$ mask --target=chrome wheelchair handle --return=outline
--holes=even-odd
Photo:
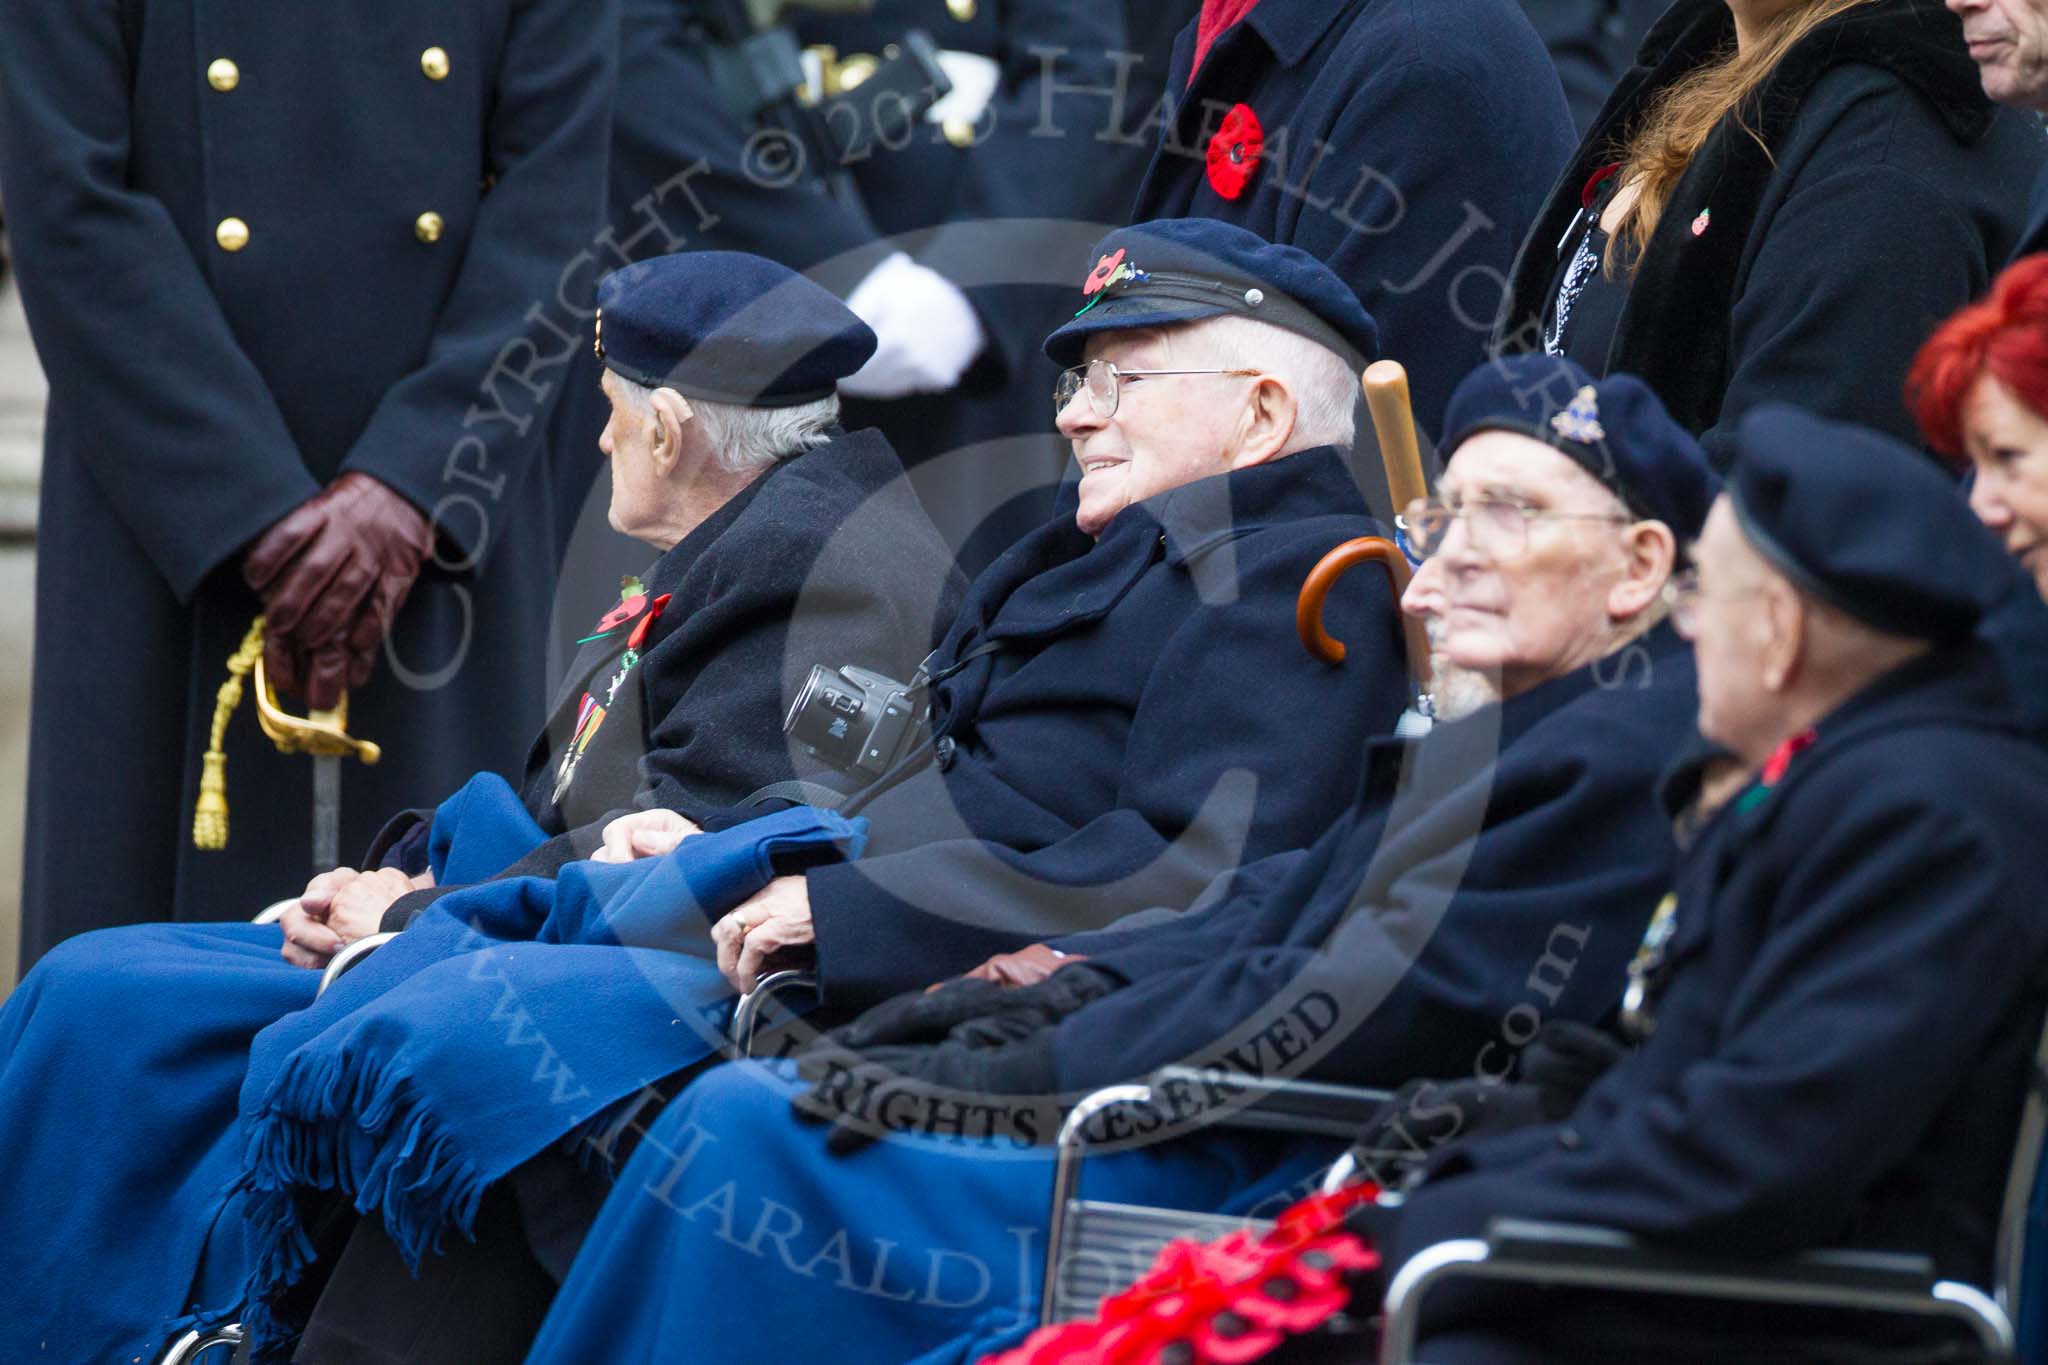
[[[396,931],[386,931],[365,936],[346,945],[332,958],[323,972],[316,994],[323,994],[335,982],[383,944],[397,936]]]
[[[287,910],[298,903],[298,897],[294,896],[272,902],[254,916],[251,923],[259,925],[275,923],[281,919]]]

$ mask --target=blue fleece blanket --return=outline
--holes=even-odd
[[[866,822],[798,807],[683,844],[670,856],[623,865],[573,863],[555,879],[513,878],[451,893],[309,1007],[258,1036],[242,1092],[242,1175],[252,1266],[243,1313],[258,1360],[281,1358],[297,1326],[277,1315],[274,1299],[303,1273],[313,1254],[301,1217],[322,1191],[379,1217],[403,1254],[415,1264],[451,1229],[468,1236],[485,1188],[640,1089],[708,1055],[722,1039],[733,993],[716,969],[708,924],[781,872],[860,853]]]
[[[282,932],[275,924],[139,924],[77,936],[46,955],[0,1010],[0,1296],[0,1356],[68,1362],[154,1360],[167,1340],[212,1309],[217,1316],[237,1301],[247,1270],[228,1188],[240,1167],[237,1103],[252,1040],[260,1030],[312,1003],[320,975],[281,959]],[[436,813],[429,859],[443,883],[482,879],[529,850],[544,838],[502,780],[483,777],[456,794]]]

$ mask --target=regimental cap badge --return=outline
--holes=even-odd
[[[1592,444],[1603,441],[1607,435],[1599,419],[1596,389],[1592,385],[1580,388],[1566,409],[1552,417],[1550,426],[1563,438],[1582,444]]]
[[[593,347],[595,356],[601,360],[605,357],[605,350],[602,339],[602,311],[600,307],[596,312],[594,328],[594,336]]]

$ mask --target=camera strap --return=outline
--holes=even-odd
[[[836,810],[849,799],[849,795],[819,783],[797,780],[788,780],[764,786],[747,796],[739,805],[751,806],[774,800],[785,800],[822,809]]]
[[[950,665],[934,673],[927,674],[924,665],[920,665],[916,676],[912,679],[911,686],[916,689],[927,690],[932,686],[954,676],[979,659],[1001,651],[1006,646],[1003,640],[989,640],[968,651]],[[926,665],[931,661],[928,655]]]

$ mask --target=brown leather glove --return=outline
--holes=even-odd
[[[997,954],[964,975],[968,978],[985,981],[1007,988],[1036,985],[1067,964],[1087,961],[1085,955],[1062,955],[1044,944],[1033,944],[1012,953]],[[936,991],[944,982],[929,988]]]
[[[267,624],[264,666],[279,691],[302,692],[312,709],[336,706],[344,687],[363,685],[373,671],[378,649],[431,548],[431,529],[425,516],[407,500],[370,475],[351,470],[279,521],[250,547],[243,564],[244,579],[263,599]]]

